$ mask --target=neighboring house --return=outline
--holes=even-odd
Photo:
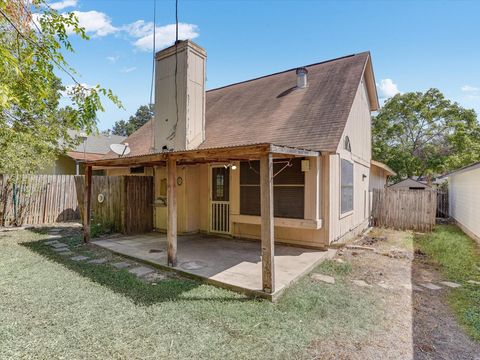
[[[126,138],[122,136],[97,134],[95,135],[83,136],[79,133],[71,131],[70,136],[75,137],[75,136],[80,137],[82,141],[76,148],[66,152],[66,154],[59,156],[57,160],[49,167],[42,170],[39,174],[66,175],[77,175],[85,173],[83,162],[97,160],[103,158],[110,150],[109,146],[114,143],[120,143]],[[95,170],[97,175],[103,174],[103,170]]]
[[[388,178],[391,176],[395,176],[396,174],[389,166],[380,162],[371,159],[370,176],[370,181],[369,190],[386,188],[388,185]]]
[[[405,190],[419,190],[432,189],[432,187],[427,184],[427,183],[412,179],[413,178],[407,178],[389,186],[390,189]]]
[[[462,230],[478,242],[480,242],[480,162],[478,162],[443,176],[448,178],[449,202],[449,214],[457,223]]]
[[[156,229],[167,230],[169,241],[176,241],[176,233],[204,232],[226,234],[239,237],[264,239],[271,235],[279,242],[319,247],[360,234],[368,225],[371,164],[371,113],[379,108],[370,53],[364,52],[277,73],[211,90],[205,92],[205,73],[206,51],[191,41],[180,41],[175,62],[175,45],[156,53],[156,95],[155,118],[125,140],[131,146],[131,154],[123,157],[107,155],[105,159],[89,162],[89,166],[108,168],[109,175],[131,174],[131,168],[155,173],[155,206],[154,221]],[[273,197],[271,213],[268,204]],[[270,172],[274,181],[267,180]],[[392,171],[382,165],[386,173]],[[269,229],[268,221],[275,226]]]

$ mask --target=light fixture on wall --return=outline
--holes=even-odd
[[[234,164],[231,163],[227,164],[224,165],[225,169],[231,168],[232,170],[236,170],[237,168],[238,167]]]

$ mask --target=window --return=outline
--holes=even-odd
[[[353,193],[354,189],[353,180],[353,163],[345,159],[341,159],[341,214],[348,212],[353,210]]]
[[[304,174],[301,170],[301,159],[294,159],[292,160],[276,160],[273,164],[273,175],[277,174],[274,178],[273,190],[274,202],[274,216],[284,218],[293,218],[304,219]],[[245,215],[260,215],[260,178],[259,161],[253,161],[249,162],[240,162],[240,214]]]
[[[144,172],[144,167],[134,167],[130,168],[130,174],[143,174]]]
[[[351,145],[350,140],[348,136],[345,136],[344,141],[344,149],[348,151],[349,152],[351,152]]]
[[[229,169],[222,167],[213,167],[212,170],[212,201],[229,201]]]

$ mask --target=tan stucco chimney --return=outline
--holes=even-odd
[[[169,150],[185,150],[197,148],[205,139],[205,86],[206,50],[189,40],[177,42],[177,44],[156,53],[155,109],[155,125],[154,142],[156,151]],[[175,73],[176,71],[177,87],[175,92]],[[178,107],[178,119],[177,116],[177,105]],[[177,49],[177,56],[174,55]]]

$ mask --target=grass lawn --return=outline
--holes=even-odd
[[[181,278],[171,277],[153,284],[136,278],[125,270],[118,270],[107,264],[94,265],[73,261],[52,251],[44,242],[49,239],[44,235],[28,231],[0,233],[0,353],[2,358],[96,358],[145,359],[150,358],[187,359],[277,359],[308,358],[309,346],[317,339],[333,336],[354,340],[365,335],[374,328],[380,306],[366,289],[351,286],[345,278],[350,270],[349,265],[326,262],[314,271],[333,274],[337,282],[334,286],[316,282],[307,276],[286,291],[278,303],[250,299],[236,293]],[[79,235],[60,240],[68,243],[75,253],[99,257],[96,252],[81,245]]]
[[[462,232],[458,227],[451,225],[442,225],[437,227],[431,234],[416,237],[416,246],[425,253],[427,254],[430,260],[439,266],[445,277],[452,281],[462,284],[462,288],[452,289],[448,294],[448,299],[460,322],[471,336],[478,341],[480,341],[480,286],[475,284],[468,283],[468,280],[480,281],[480,252],[476,243]]]

